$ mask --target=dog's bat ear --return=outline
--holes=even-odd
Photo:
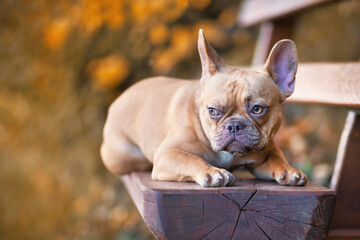
[[[198,49],[202,65],[202,76],[201,81],[206,80],[204,79],[208,78],[213,75],[224,65],[223,62],[216,52],[205,38],[204,33],[202,29],[200,29],[199,32],[198,45]]]
[[[283,101],[292,94],[294,90],[295,80],[295,75],[297,71],[298,61],[297,52],[295,44],[293,41],[287,39],[279,41],[275,44],[270,53],[264,67],[264,71],[268,73],[276,84],[280,92]]]

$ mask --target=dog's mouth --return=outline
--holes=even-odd
[[[228,141],[224,144],[222,144],[220,148],[219,148],[215,150],[221,151],[225,151],[234,155],[238,154],[239,155],[245,155],[251,152],[256,152],[261,151],[266,148],[266,144],[262,143],[250,145],[250,146],[245,143],[233,139],[229,141]]]
[[[221,151],[225,151],[229,153],[234,154],[244,155],[250,152],[260,151],[264,149],[266,145],[265,139],[258,130],[254,126],[253,128],[247,127],[240,132],[236,134],[225,130],[217,132],[212,142],[213,150],[217,152]]]
[[[236,155],[234,154],[244,155],[249,152],[253,151],[253,149],[249,147],[245,146],[241,143],[237,141],[233,141],[224,148],[224,150],[230,153]]]

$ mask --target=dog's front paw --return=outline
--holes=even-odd
[[[280,184],[283,185],[298,186],[302,186],[306,184],[307,182],[307,176],[300,170],[293,168],[289,166],[288,168],[284,168],[280,167],[275,170],[273,174],[273,178]]]
[[[235,181],[235,177],[231,173],[224,169],[220,169],[213,166],[210,170],[204,173],[197,176],[196,182],[202,186],[207,187],[215,187],[228,186],[233,185]]]

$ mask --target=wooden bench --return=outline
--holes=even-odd
[[[135,172],[122,178],[147,226],[157,239],[325,239],[332,223],[329,239],[341,239],[347,236],[351,239],[360,239],[360,176],[357,172],[360,168],[360,116],[358,111],[360,107],[360,63],[331,63],[299,64],[295,92],[288,102],[312,104],[324,104],[342,107],[349,107],[354,109],[348,115],[343,133],[339,145],[338,154],[330,189],[309,183],[304,187],[291,187],[281,186],[273,182],[266,182],[258,180],[237,181],[234,186],[223,188],[204,188],[194,183],[168,182],[162,182],[152,181],[148,172]],[[294,14],[301,10],[328,1],[312,0],[301,0],[307,4],[292,4],[300,1],[281,1],[282,10],[276,9],[275,5],[280,6],[278,1],[272,1],[272,13],[268,15],[255,11],[253,2],[260,4],[270,1],[253,0],[244,2],[242,13],[251,12],[257,14],[240,14],[239,22],[246,26],[261,24],[259,37],[252,68],[256,69],[263,64],[272,44],[278,40],[290,37]],[[335,208],[335,214],[333,220],[331,219]],[[338,196],[335,207],[336,192]],[[254,15],[262,16],[255,18]]]

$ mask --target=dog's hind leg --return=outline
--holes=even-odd
[[[139,148],[135,145],[122,136],[116,136],[112,135],[112,137],[105,138],[103,143],[101,147],[101,156],[105,166],[110,171],[115,174],[121,175],[129,173],[132,171],[140,171],[149,170],[152,168],[152,164],[146,159]]]

